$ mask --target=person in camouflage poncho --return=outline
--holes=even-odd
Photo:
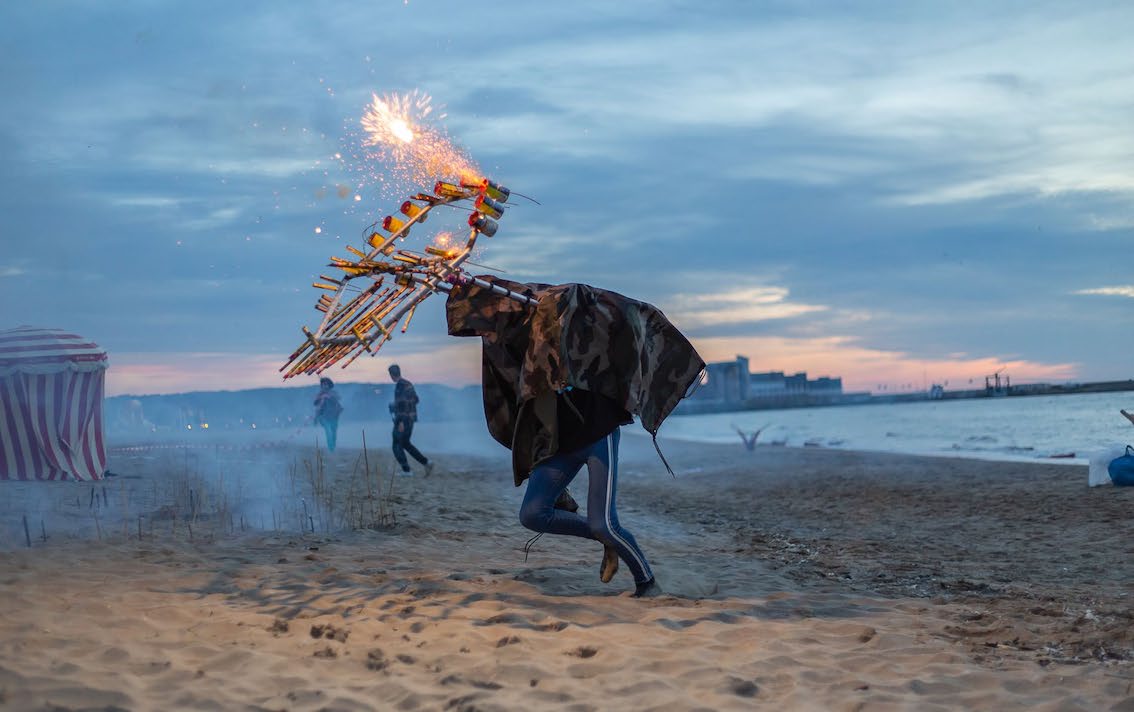
[[[654,306],[584,284],[521,284],[488,276],[478,278],[538,300],[534,308],[474,284],[455,284],[447,300],[448,331],[453,336],[481,336],[483,395],[487,426],[493,438],[512,451],[514,481],[517,487],[529,480],[520,521],[531,530],[595,539],[605,544],[600,579],[608,582],[623,559],[634,574],[637,595],[656,595],[660,590],[635,539],[618,525],[615,502],[619,426],[630,422],[633,414],[655,438],[661,424],[701,374],[705,364],[685,337]],[[585,463],[589,473],[587,518],[562,508],[567,486]]]

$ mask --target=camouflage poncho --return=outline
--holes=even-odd
[[[535,309],[472,284],[455,286],[447,299],[448,334],[455,336],[482,336],[483,399],[488,428],[494,439],[512,450],[515,482],[519,487],[536,464],[557,452],[556,394],[568,386],[604,395],[640,419],[642,426],[653,435],[701,373],[705,363],[684,336],[654,306],[584,284],[521,284],[489,276],[480,278],[539,300]]]

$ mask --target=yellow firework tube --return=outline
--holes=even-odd
[[[503,206],[499,203],[488,197],[482,194],[475,200],[475,206],[477,210],[491,218],[498,219],[503,215]]]
[[[406,317],[401,329],[401,333],[406,333],[415,313],[417,306],[411,307]]]
[[[405,200],[400,207],[400,212],[412,219],[420,217],[417,222],[425,222],[426,218],[425,209],[409,200]]]
[[[487,196],[502,203],[507,202],[510,195],[509,189],[486,178],[484,184],[484,192]]]
[[[462,198],[470,196],[470,191],[457,185],[442,181],[436,181],[434,188],[434,193],[439,196],[444,197]]]
[[[391,215],[387,215],[384,219],[382,224],[384,229],[392,233],[396,233],[402,230],[406,226],[405,222]],[[408,229],[407,229],[404,234],[408,234]]]

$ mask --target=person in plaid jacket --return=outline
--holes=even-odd
[[[389,407],[393,420],[392,445],[393,453],[400,466],[404,476],[411,476],[412,472],[407,457],[407,453],[424,466],[426,476],[432,473],[433,465],[410,441],[417,416],[417,404],[419,400],[412,383],[401,376],[400,366],[393,364],[389,368],[389,374],[395,385],[394,401]]]

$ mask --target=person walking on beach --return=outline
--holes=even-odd
[[[334,384],[330,378],[322,377],[320,381],[320,389],[314,400],[315,411],[314,423],[323,426],[328,450],[333,452],[336,448],[338,423],[339,417],[343,409],[338,395],[334,390]]]
[[[527,485],[518,519],[528,530],[598,541],[604,548],[598,576],[604,584],[611,581],[623,561],[635,579],[634,597],[650,597],[663,594],[649,563],[634,536],[620,524],[616,506],[620,428],[637,415],[645,429],[656,437],[657,429],[701,373],[704,363],[687,340],[655,307],[583,284],[525,285],[493,277],[477,277],[479,283],[455,283],[447,302],[447,319],[450,336],[481,336],[484,410],[490,435],[511,451],[515,486]],[[582,516],[566,489],[585,465],[587,472],[586,514]],[[509,292],[531,299],[526,305],[508,296]]]
[[[425,476],[432,474],[433,465],[410,441],[417,416],[418,397],[412,383],[402,377],[400,367],[396,364],[391,364],[388,369],[390,377],[395,383],[394,401],[389,406],[393,421],[392,444],[393,453],[401,469],[402,476],[411,476],[412,472],[407,457],[407,453],[425,467]]]

